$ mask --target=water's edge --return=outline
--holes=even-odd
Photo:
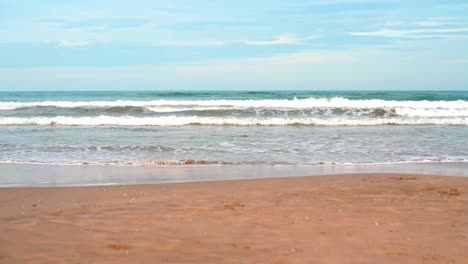
[[[225,180],[305,176],[312,176],[365,173],[395,173],[455,176],[468,176],[468,163],[464,162],[459,163],[455,162],[446,163],[440,162],[436,163],[413,163],[369,165],[338,165],[316,166],[297,166],[293,165],[281,166],[252,165],[224,166],[149,166],[127,167],[103,166],[73,166],[51,165],[15,164],[0,164],[0,187],[36,187],[114,185],[141,184],[211,181]]]

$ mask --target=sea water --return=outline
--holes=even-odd
[[[468,162],[468,92],[462,91],[242,91],[161,91],[71,92],[0,92],[0,163],[77,164],[118,166],[225,165],[312,165],[335,164],[378,164],[416,162]]]

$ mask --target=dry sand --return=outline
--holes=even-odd
[[[93,187],[32,188],[0,188],[0,263],[299,263],[468,263],[468,178],[385,174],[326,176],[172,184]]]

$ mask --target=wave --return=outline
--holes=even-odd
[[[397,116],[406,117],[468,117],[468,109],[432,108],[431,109],[402,107],[394,108],[319,108],[302,109],[282,108],[249,108],[218,106],[187,106],[183,107],[167,106],[159,106],[137,107],[133,106],[100,108],[88,108],[84,107],[72,108],[59,108],[47,106],[40,106],[33,108],[19,108],[25,110],[22,115],[28,114],[31,116],[48,116],[52,113],[65,116],[88,116],[111,115],[115,116],[119,115],[154,116],[158,116],[174,114],[188,115],[219,116],[251,116],[255,117],[270,116],[275,116],[280,117],[285,115],[302,117],[307,116],[312,117],[316,116],[321,117],[327,116],[331,117],[336,116],[352,116],[359,117],[363,116],[374,117],[393,117]]]
[[[379,107],[373,108],[357,108],[341,107],[325,108],[325,107],[310,109],[306,109],[276,108],[270,107],[268,108],[257,108],[252,110],[256,110],[258,114],[262,110],[269,110],[278,111],[278,114],[282,114],[286,111],[290,113],[295,110],[299,111],[310,110],[332,110],[342,111],[343,113],[360,115],[364,112],[378,116],[394,115],[412,117],[468,117],[468,108],[429,108],[400,107],[392,108],[388,107],[384,108]],[[216,111],[236,111],[240,113],[253,109],[252,108],[248,108],[220,106],[207,106],[201,107],[197,106],[187,107],[163,107],[165,106],[158,107],[154,106],[152,107],[145,107],[146,111],[161,113],[193,112]],[[317,114],[317,112],[306,112],[309,114]],[[336,111],[331,113],[336,115]],[[366,110],[368,111],[361,111]]]
[[[464,126],[468,125],[468,118],[464,117],[459,117],[437,118],[433,117],[413,118],[398,117],[384,118],[354,118],[350,117],[334,118],[304,118],[284,117],[262,118],[222,117],[177,116],[147,117],[121,116],[102,116],[72,117],[65,116],[49,117],[6,117],[0,118],[0,125],[52,125],[75,126],[176,126],[199,125],[230,126],[290,126],[294,125],[313,126],[365,126],[388,125],[453,125]]]
[[[198,111],[213,111],[232,110],[242,110],[242,108],[238,108],[225,106],[195,106],[177,107],[171,106],[173,107],[167,106],[148,106],[143,108],[147,110],[148,111],[159,113],[170,113],[177,112]]]
[[[10,110],[14,110],[22,108],[41,107],[76,108],[82,107],[93,108],[128,107],[147,107],[150,109],[156,107],[227,107],[254,108],[289,108],[296,109],[319,108],[396,108],[401,107],[419,109],[461,109],[468,110],[468,101],[463,100],[451,101],[405,101],[372,99],[368,100],[362,99],[349,99],[341,97],[335,97],[331,98],[321,98],[291,99],[293,100],[283,99],[241,100],[228,100],[224,99],[214,100],[168,100],[134,101],[123,100],[111,101],[51,101],[29,102],[0,102],[0,110],[6,111]]]
[[[400,107],[398,108],[393,108],[394,113],[399,116],[416,117],[468,117],[468,108],[430,108],[432,109],[416,108],[413,107],[409,108]]]
[[[457,158],[455,159],[445,158],[425,159],[420,159],[383,162],[365,162],[361,163],[345,162],[322,162],[307,164],[274,163],[252,161],[248,162],[234,162],[210,160],[196,160],[192,159],[178,160],[133,160],[95,161],[68,161],[57,162],[37,161],[15,160],[0,160],[0,164],[18,164],[41,165],[77,166],[101,166],[124,167],[157,166],[253,166],[292,166],[296,167],[300,166],[309,167],[327,167],[334,166],[338,167],[345,166],[383,166],[409,164],[451,163],[468,163],[468,159],[464,158]]]
[[[57,153],[62,152],[116,152],[127,152],[134,151],[154,153],[160,152],[164,152],[185,151],[190,149],[184,148],[174,148],[166,146],[160,145],[131,145],[113,146],[109,145],[87,146],[78,146],[56,145],[50,145],[48,146],[33,146],[35,147],[28,146],[26,149],[41,152],[53,152]],[[0,151],[11,151],[20,150],[22,146],[20,146],[13,144],[0,144]]]

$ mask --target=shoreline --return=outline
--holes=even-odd
[[[129,161],[121,163],[91,162],[62,163],[46,162],[11,161],[0,161],[0,165],[4,164],[7,165],[25,165],[48,166],[67,166],[72,167],[76,166],[103,167],[154,167],[152,168],[163,167],[190,166],[197,166],[199,167],[204,166],[208,167],[217,166],[294,166],[316,167],[339,166],[388,166],[404,164],[439,164],[462,163],[468,163],[468,159],[450,160],[427,160],[405,161],[361,163],[341,162],[321,162],[314,164],[296,164],[284,163],[238,162],[213,161],[207,160],[195,160],[191,159],[173,160],[153,160],[133,161]]]
[[[64,186],[93,186],[170,183],[187,182],[198,182],[232,180],[306,176],[336,175],[371,173],[396,173],[454,176],[463,176],[468,177],[468,162],[435,162],[421,163],[382,164],[362,165],[304,165],[300,166],[294,165],[218,165],[214,166],[208,165],[156,166],[100,166],[78,165],[74,166],[64,165],[11,164],[0,164],[0,187],[41,187]]]
[[[0,263],[68,263],[72,262],[99,263],[354,263],[464,263],[468,261],[468,226],[468,177],[453,177],[407,174],[356,174],[352,175],[337,175],[201,182],[82,187],[15,188],[0,188]]]

